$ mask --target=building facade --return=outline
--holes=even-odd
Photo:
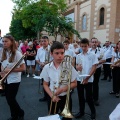
[[[77,31],[79,31],[80,34],[82,38],[86,38],[90,39],[93,37],[94,37],[98,38],[99,42],[100,40],[102,44],[103,43],[106,41],[110,41],[113,43],[115,43],[119,41],[120,39],[120,16],[119,12],[120,10],[120,0],[66,0],[69,8],[67,12],[66,11],[65,16],[71,17],[74,21],[75,22],[75,26],[74,26]],[[77,40],[78,38],[74,35],[73,39]]]

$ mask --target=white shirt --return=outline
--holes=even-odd
[[[1,40],[3,40],[1,36],[0,39],[0,44],[3,44],[3,41]]]
[[[89,74],[91,70],[93,65],[98,64],[98,61],[97,56],[89,51],[85,54],[83,54],[83,52],[77,55],[76,58],[76,65],[77,63],[78,65],[81,58],[82,69],[83,67],[82,73],[86,75],[90,75]],[[88,82],[93,82],[93,75],[89,78]],[[79,81],[81,81],[80,78]]]
[[[76,56],[75,52],[71,49],[67,49],[66,51],[65,49],[65,55],[68,55],[72,57],[72,58],[76,57]]]
[[[23,42],[22,44],[21,42],[18,48],[18,52],[19,51],[22,53],[21,47],[23,46]]]
[[[79,52],[80,50],[80,48],[74,48],[74,52]]]
[[[72,49],[73,51],[74,46],[73,48],[73,44],[69,44],[69,49]]]
[[[3,40],[1,36],[0,39],[0,49],[3,48]]]
[[[62,84],[62,86],[60,83],[60,86],[58,84],[58,83],[60,79],[61,69],[62,69],[61,65],[57,68],[56,69],[53,62],[52,62],[49,64],[45,65],[45,66],[42,71],[40,75],[40,77],[44,79],[44,81],[49,82],[50,82],[50,86],[49,87],[51,91],[54,91],[54,86],[57,87],[59,87],[57,86],[61,87],[67,86]],[[78,75],[77,71],[75,70],[73,66],[71,66],[72,68],[71,83],[72,81],[73,83],[74,79],[75,81]],[[63,96],[67,94],[67,92],[64,92],[59,95],[59,96]]]
[[[92,47],[89,51],[96,55],[98,59],[99,62],[99,59],[102,60],[106,60],[106,57],[104,53],[104,50],[100,48],[92,49]],[[96,67],[99,68],[103,65],[101,64],[100,64]],[[100,59],[100,58],[101,58],[102,59]]]
[[[117,52],[113,52],[112,55],[114,58],[114,62],[118,61],[120,58],[120,52],[116,53]]]
[[[104,53],[106,57],[106,59],[112,58],[112,53],[114,50],[112,46],[106,47],[107,46],[103,47]]]
[[[45,51],[47,50],[42,47],[38,49],[36,57],[36,60],[38,60],[42,63],[44,63],[46,59],[46,55],[47,57],[46,53],[47,55],[49,50],[50,50],[50,46],[48,46],[48,51]],[[50,60],[51,62],[52,58],[50,55]]]
[[[7,51],[7,59],[2,62],[2,66],[4,69],[7,65],[8,68],[11,68],[21,59],[22,55],[17,49],[14,61],[15,62],[9,63],[9,59],[10,55]],[[7,80],[7,84],[13,83],[17,83],[21,81],[21,72],[12,72],[8,75]],[[24,63],[25,63],[23,59],[22,62],[21,61],[20,65]],[[18,67],[19,67],[19,66],[18,65]]]
[[[0,62],[1,64],[2,54],[3,48],[0,48],[0,54],[1,52],[0,57]]]

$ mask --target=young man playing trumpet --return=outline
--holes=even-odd
[[[40,77],[44,79],[44,83],[43,84],[44,88],[48,95],[48,111],[50,111],[50,114],[54,114],[55,104],[57,101],[56,114],[57,114],[59,110],[62,111],[63,111],[63,110],[65,106],[67,92],[68,88],[68,84],[61,84],[59,83],[60,79],[61,73],[63,69],[62,66],[63,68],[62,61],[64,60],[64,56],[65,50],[63,44],[59,42],[55,42],[51,47],[50,51],[53,58],[53,62],[50,63],[44,66],[43,71],[42,70]],[[74,67],[71,66],[72,69],[71,69],[67,71],[68,73],[69,75],[69,71],[71,71],[70,86],[71,89],[75,88],[77,85],[76,76],[77,78],[77,72],[74,68]],[[67,97],[70,97],[70,102],[68,104],[70,105],[70,109],[71,111],[72,107],[71,95]],[[71,118],[62,118],[62,120],[71,120]],[[63,73],[63,75],[68,76],[66,75],[67,73]],[[52,101],[52,106],[50,105],[51,103],[51,99]],[[62,79],[66,79],[64,78],[62,78]]]
[[[79,81],[77,83],[77,88],[79,101],[79,105],[80,109],[79,113],[74,116],[77,118],[82,118],[80,117],[84,116],[85,112],[84,113],[85,109],[85,104],[84,89],[86,92],[86,100],[90,108],[91,112],[91,119],[95,119],[96,115],[96,112],[93,101],[93,90],[92,92],[93,84],[93,73],[94,75],[96,68],[97,63],[98,65],[98,60],[95,54],[94,54],[89,51],[88,52],[89,44],[89,40],[85,38],[81,40],[81,47],[83,52],[77,55],[76,60],[76,68],[77,70],[82,72],[82,74],[87,74],[88,76],[83,78],[82,81],[80,78]],[[81,59],[81,66],[79,63],[79,59]]]

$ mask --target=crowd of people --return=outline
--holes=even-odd
[[[52,112],[49,114],[54,114],[54,110],[55,102],[59,103],[58,104],[56,109],[56,113],[63,110],[66,100],[68,85],[59,84],[60,75],[63,68],[62,61],[64,60],[64,56],[68,55],[72,59],[70,71],[66,71],[69,73],[71,71],[70,83],[70,87],[72,91],[70,94],[70,99],[69,103],[70,107],[70,111],[72,111],[72,101],[71,94],[74,93],[74,88],[77,88],[79,105],[79,113],[75,114],[75,118],[81,118],[85,113],[85,101],[87,102],[89,107],[91,111],[91,119],[96,119],[96,110],[95,106],[100,106],[99,99],[99,82],[101,74],[101,71],[103,71],[103,78],[100,80],[105,80],[109,82],[113,81],[113,90],[111,90],[109,94],[115,94],[115,97],[118,98],[120,97],[120,74],[119,76],[120,70],[120,41],[113,47],[110,41],[106,41],[102,47],[97,38],[93,38],[89,41],[86,37],[79,41],[73,41],[73,43],[70,42],[70,38],[66,37],[62,43],[57,41],[50,42],[48,36],[43,36],[40,40],[34,39],[29,41],[27,40],[23,42],[19,40],[19,42],[15,41],[13,37],[8,35],[2,38],[3,42],[3,47],[0,52],[2,53],[0,57],[1,61],[1,70],[3,71],[0,76],[3,76],[9,71],[11,66],[20,59],[21,55],[25,55],[24,61],[22,61],[20,65],[11,72],[4,82],[5,86],[5,93],[6,99],[10,108],[11,116],[8,120],[24,120],[24,111],[20,107],[15,98],[18,90],[21,79],[21,72],[27,76],[25,77],[30,77],[30,76],[34,77],[40,75],[43,82],[44,93],[44,97],[39,99],[40,102],[44,101],[48,101],[48,111]],[[71,120],[71,118],[64,118],[63,116],[62,120]],[[54,107],[51,108],[51,99]],[[54,89],[54,94],[53,92]]]

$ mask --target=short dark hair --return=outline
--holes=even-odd
[[[84,38],[81,40],[81,44],[88,44],[89,46],[89,40],[86,38]]]
[[[42,36],[42,39],[46,39],[48,40],[50,39],[46,36]]]
[[[69,40],[70,40],[70,37],[67,36],[66,38]]]
[[[92,39],[96,39],[97,41],[99,40],[95,37],[91,38],[91,40],[92,42]]]
[[[62,43],[64,44],[65,43],[69,44],[71,43],[67,40],[66,40]]]
[[[64,45],[61,43],[57,41],[53,43],[50,49],[50,50],[52,54],[54,50],[57,49],[64,49],[65,51]]]
[[[36,37],[35,39],[34,37],[33,42],[38,39]],[[31,41],[31,40],[30,39],[30,41]]]

